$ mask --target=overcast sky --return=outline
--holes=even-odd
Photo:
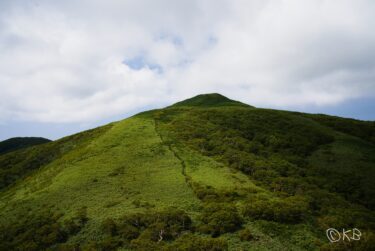
[[[147,0],[63,0],[0,0],[0,140],[15,136],[43,136],[53,139],[122,118],[146,109],[162,107],[197,94],[216,92],[258,107],[325,113],[367,120],[375,120],[375,1],[347,0],[275,0],[271,1],[229,0]]]

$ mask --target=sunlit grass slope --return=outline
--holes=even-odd
[[[364,122],[320,115],[314,115],[255,108],[227,98],[219,94],[205,94],[176,104],[164,109],[145,112],[124,120],[48,143],[0,155],[0,250],[250,250],[338,250],[342,249],[369,250],[374,247],[375,210],[375,169],[374,122]],[[329,244],[324,232],[327,227],[361,229],[363,237],[361,242]]]
[[[14,209],[11,205],[20,205],[37,208],[46,205],[55,205],[68,217],[72,216],[77,209],[87,207],[87,213],[89,218],[99,221],[108,216],[116,217],[128,212],[140,210],[143,206],[152,208],[157,207],[177,206],[186,209],[194,208],[198,201],[188,187],[182,174],[182,168],[179,162],[163,143],[155,130],[154,120],[138,116],[116,123],[104,133],[77,151],[71,151],[62,157],[55,160],[33,173],[24,180],[4,193],[4,198],[1,202],[4,211]]]

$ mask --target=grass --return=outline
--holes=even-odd
[[[78,208],[88,207],[88,217],[95,220],[96,224],[89,224],[83,234],[94,232],[98,224],[109,215],[116,217],[135,211],[145,210],[149,207],[161,208],[171,206],[175,206],[187,210],[195,209],[200,203],[188,187],[182,174],[180,163],[163,143],[155,131],[154,122],[151,118],[134,117],[115,124],[105,133],[77,152],[72,152],[44,167],[30,176],[21,184],[6,192],[7,204],[2,203],[2,207],[8,209],[8,214],[18,202],[37,208],[43,204],[56,205],[64,213],[66,218],[71,217]]]
[[[324,232],[325,227],[360,227],[369,237],[370,246],[375,226],[374,204],[375,148],[372,141],[372,123],[341,119],[321,116],[254,108],[216,94],[198,96],[165,109],[149,111],[109,125],[67,137],[60,140],[0,155],[1,175],[3,181],[0,192],[0,232],[9,225],[15,225],[23,214],[34,219],[44,210],[63,215],[57,220],[64,226],[64,221],[72,219],[84,207],[88,219],[78,232],[66,239],[68,244],[99,242],[108,237],[102,230],[103,222],[109,218],[120,220],[125,216],[140,213],[145,215],[174,207],[184,211],[194,220],[187,239],[200,241],[205,245],[212,244],[202,225],[202,212],[217,205],[238,210],[243,226],[233,231],[224,232],[221,236],[228,245],[228,250],[318,250],[327,244]],[[248,240],[241,240],[241,232],[247,228],[254,237]],[[243,213],[250,205],[259,205],[259,212]],[[142,233],[146,234],[161,225],[145,226]],[[227,217],[229,212],[221,212],[219,207],[217,215]],[[179,238],[171,243],[166,242],[164,248],[179,242]],[[298,208],[307,206],[301,217]]]
[[[227,106],[246,107],[248,108],[252,106],[242,103],[238,101],[232,100],[220,94],[216,93],[211,93],[213,94],[206,94],[198,95],[189,99],[179,102],[173,105],[172,107],[193,107],[197,108],[201,107],[205,108],[210,107],[216,107],[220,106],[224,107]]]
[[[44,138],[32,137],[18,137],[14,138],[11,138],[0,142],[0,155],[3,154],[32,146],[50,142],[50,140]]]

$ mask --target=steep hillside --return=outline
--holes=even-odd
[[[0,155],[6,153],[20,149],[49,142],[51,141],[49,140],[44,138],[34,137],[17,137],[15,138],[11,138],[0,142]]]
[[[163,109],[144,112],[124,120],[48,143],[0,155],[0,250],[44,250],[50,248],[54,250],[323,250],[372,250],[375,246],[375,188],[374,184],[375,168],[374,122],[365,122],[325,116],[255,108],[216,94],[206,94],[189,99]],[[358,228],[362,231],[361,241],[330,243],[325,235],[326,228],[340,229]]]

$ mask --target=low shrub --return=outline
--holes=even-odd
[[[254,219],[259,219],[278,222],[283,223],[298,223],[302,221],[305,215],[308,211],[308,204],[302,197],[298,196],[292,196],[284,199],[276,200],[263,200],[265,199],[255,200],[250,202],[244,207],[243,214]]]
[[[85,207],[82,209],[78,210],[77,214],[72,218],[61,222],[61,218],[63,215],[57,212],[54,213],[47,209],[42,210],[28,214],[26,213],[15,222],[11,222],[7,225],[1,225],[0,230],[0,250],[26,250],[30,251],[37,250],[45,250],[57,244],[66,242],[68,238],[78,233],[86,223],[88,220]]]
[[[180,251],[223,251],[228,249],[228,246],[225,240],[221,238],[214,238],[198,236],[191,234],[184,234],[172,244],[166,247],[164,247],[164,250],[171,251],[179,250]]]
[[[124,216],[116,221],[112,219],[106,219],[102,224],[102,229],[106,236],[106,237],[99,245],[100,248],[108,250],[122,246],[127,246],[141,250],[149,248],[156,245],[156,243],[168,241],[173,241],[179,237],[183,232],[191,230],[192,222],[190,218],[184,211],[172,208],[161,211],[153,211],[145,213],[137,213]],[[164,244],[157,244],[158,248]],[[150,250],[155,250],[155,247]]]
[[[250,241],[254,239],[255,239],[255,238],[250,229],[246,228],[240,231],[239,232],[239,237],[241,241]]]
[[[211,234],[214,238],[222,234],[235,231],[241,228],[243,221],[238,212],[236,207],[232,205],[225,203],[210,203],[205,205],[202,214],[200,218],[202,223],[199,228],[201,232]]]

